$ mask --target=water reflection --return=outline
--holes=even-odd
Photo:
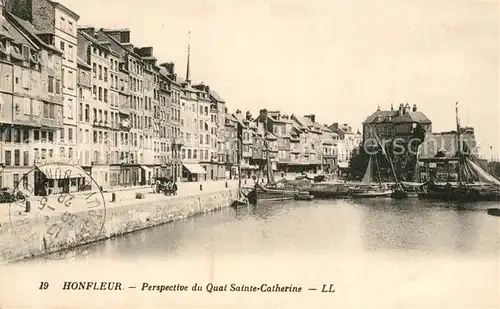
[[[431,253],[460,253],[497,254],[500,248],[499,241],[498,221],[486,215],[484,210],[489,204],[470,204],[456,205],[437,202],[430,202],[424,203],[418,200],[397,201],[383,200],[366,200],[359,206],[363,208],[362,216],[363,234],[363,245],[366,250],[377,251],[381,250],[396,251],[421,251]]]
[[[206,257],[213,260],[214,255],[254,255],[271,256],[277,253],[286,254],[295,257],[305,254],[323,255],[332,254],[346,254],[354,256],[364,256],[375,252],[384,254],[395,252],[406,254],[410,257],[415,253],[456,255],[460,254],[498,254],[500,247],[499,219],[476,210],[490,208],[491,204],[466,205],[466,210],[461,210],[453,205],[438,203],[424,203],[418,200],[395,201],[388,199],[368,199],[366,200],[330,200],[294,201],[267,203],[236,209],[229,208],[216,212],[144,230],[94,244],[89,248],[86,256],[78,257],[82,259],[95,258],[156,259],[167,260],[180,256],[188,258],[193,257]]]

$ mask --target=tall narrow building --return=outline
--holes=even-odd
[[[63,119],[64,127],[60,129],[55,138],[60,145],[59,156],[76,164],[78,163],[77,156],[77,110],[76,106],[77,82],[77,30],[76,25],[79,19],[79,15],[63,5],[54,1],[46,0],[6,0],[5,3],[7,10],[14,15],[32,24],[36,30],[37,35],[48,45],[55,47],[62,52],[62,65],[61,76],[63,99]]]

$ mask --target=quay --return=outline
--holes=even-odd
[[[178,194],[174,196],[166,196],[162,194],[152,193],[152,187],[140,187],[104,192],[105,207],[105,217],[103,229],[99,235],[87,243],[102,240],[158,225],[214,211],[230,206],[237,195],[237,181],[231,180],[221,181],[191,182],[179,184]],[[40,210],[36,200],[31,200],[32,204],[30,212],[9,212],[9,204],[1,204],[0,215],[0,252],[1,263],[8,263],[26,258],[39,256],[49,253],[71,248],[71,244],[78,232],[75,227],[67,226],[64,232],[71,237],[58,239],[56,243],[52,242],[49,247],[46,247],[46,235],[50,225],[45,223],[49,218],[51,222],[61,222],[65,212],[69,211],[72,215],[85,216],[88,210],[87,206],[83,203],[74,203],[67,209],[63,207],[55,207],[54,211]],[[34,234],[34,238],[27,242],[13,229],[12,222],[22,219]],[[49,201],[56,203],[58,195],[49,196]],[[136,199],[136,193],[144,193],[144,199]],[[116,196],[116,201],[110,202],[113,192]],[[102,215],[104,210],[102,206],[97,212]],[[83,241],[79,246],[87,244]]]

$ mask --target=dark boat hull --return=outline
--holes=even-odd
[[[470,188],[466,186],[462,187],[450,186],[429,186],[426,192],[419,194],[419,198],[432,199],[436,199],[446,201],[467,201],[471,202],[478,201],[500,201],[500,190],[491,190],[475,188]]]
[[[255,190],[256,200],[255,204],[259,201],[280,201],[291,200],[295,199],[295,196],[299,194],[299,190],[295,190],[276,188],[269,188],[262,186],[256,186]]]
[[[309,201],[314,199],[314,195],[308,194],[298,194],[296,195],[295,195],[294,199],[297,200],[309,200]]]
[[[494,216],[500,217],[500,209],[498,208],[488,208],[487,211],[488,214]]]

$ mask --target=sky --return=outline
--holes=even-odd
[[[60,0],[60,2],[80,15],[79,24],[107,28],[130,28],[132,43],[137,46],[153,46],[156,57],[162,62],[175,61],[177,73],[185,78],[188,40],[191,45],[191,79],[195,82],[203,82],[218,92],[225,100],[230,111],[249,110],[255,115],[263,108],[296,115],[315,114],[317,121],[325,124],[348,123],[356,130],[361,129],[364,119],[379,108],[389,110],[392,103],[396,109],[400,103],[414,104],[432,120],[434,132],[455,130],[455,103],[459,101],[459,115],[462,125],[474,126],[481,153],[487,158],[498,157],[500,152],[499,53],[500,32],[499,28],[500,4],[496,1],[465,2],[461,1],[347,1],[343,2],[325,1],[192,1]]]

